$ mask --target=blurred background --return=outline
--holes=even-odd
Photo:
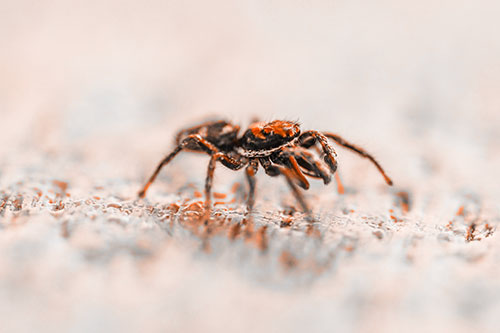
[[[300,120],[304,127],[338,132],[356,142],[367,144],[383,159],[394,153],[405,157],[407,143],[420,146],[438,156],[443,149],[453,152],[453,167],[465,174],[486,163],[486,158],[498,158],[500,113],[500,41],[498,37],[500,6],[498,1],[361,1],[228,1],[122,1],[2,0],[0,4],[0,134],[2,155],[32,148],[37,151],[56,152],[96,143],[109,153],[109,143],[154,154],[169,148],[175,130],[209,115],[222,115],[245,127],[254,115],[265,120],[277,118]],[[114,149],[117,155],[127,158],[123,151]]]
[[[492,233],[500,222],[500,19],[500,2],[495,0],[379,0],[264,0],[169,1],[165,0],[0,0],[0,253],[0,312],[13,331],[54,330],[81,332],[100,330],[165,331],[165,326],[182,331],[231,330],[322,331],[329,325],[341,329],[399,332],[422,324],[433,331],[458,331],[482,327],[497,331],[500,291],[498,280],[500,248]],[[171,149],[176,130],[212,116],[226,117],[245,128],[255,116],[263,120],[284,119],[301,121],[302,128],[336,132],[374,154],[395,181],[395,190],[389,189],[370,163],[339,149],[340,173],[350,193],[338,197],[333,184],[327,187],[316,181],[307,194],[321,218],[324,242],[301,243],[304,233],[281,227],[272,217],[283,209],[282,198],[291,197],[284,183],[260,175],[258,209],[272,241],[266,256],[246,243],[215,238],[213,253],[201,254],[198,240],[176,224],[171,231],[153,210],[181,199],[182,188],[194,183],[186,192],[203,189],[207,157],[183,155],[162,174],[144,202],[136,200],[136,192],[162,156]],[[311,280],[303,279],[300,272],[283,270],[278,257],[289,252],[301,259],[331,257],[331,264]],[[244,175],[218,168],[214,190],[224,192]],[[413,209],[406,215],[398,210],[393,193],[408,190]],[[275,199],[264,201],[262,192],[280,191]],[[480,241],[470,242],[475,227]],[[402,220],[391,221],[393,213]]]

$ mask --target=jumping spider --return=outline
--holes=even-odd
[[[311,211],[298,187],[309,189],[309,183],[305,176],[322,179],[325,185],[329,183],[337,168],[336,152],[329,142],[328,138],[333,140],[338,144],[370,160],[380,172],[388,185],[392,185],[392,181],[386,174],[377,161],[363,149],[346,141],[338,135],[326,132],[322,133],[314,130],[301,132],[299,125],[295,122],[276,120],[268,123],[258,122],[254,123],[238,138],[240,127],[223,120],[204,122],[199,125],[179,131],[176,136],[176,148],[162,160],[144,187],[139,193],[140,198],[144,197],[148,188],[152,184],[162,167],[169,163],[177,154],[183,150],[194,152],[205,152],[211,156],[209,163],[205,185],[206,209],[210,208],[211,190],[213,177],[217,160],[231,170],[238,170],[246,166],[246,175],[249,186],[249,192],[247,206],[249,215],[254,207],[255,187],[255,175],[260,164],[264,169],[266,174],[273,177],[283,175],[304,212],[311,218]],[[315,147],[322,159],[308,149]]]

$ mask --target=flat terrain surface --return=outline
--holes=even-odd
[[[179,5],[150,1],[149,6],[111,1],[105,7],[99,1],[19,3],[12,6],[0,1],[0,12],[10,13],[0,22],[0,41],[8,52],[0,52],[0,321],[4,332],[173,332],[394,332],[411,331],[496,332],[500,326],[500,176],[500,61],[498,3],[465,1],[459,8],[455,2],[392,3],[331,2],[238,2],[218,0],[210,5],[195,1]],[[340,195],[334,182],[326,186],[314,179],[305,195],[313,210],[314,222],[309,225],[283,179],[267,177],[261,169],[257,175],[257,197],[254,221],[245,220],[245,203],[248,190],[243,171],[233,172],[220,165],[215,172],[211,221],[203,223],[203,190],[208,157],[201,154],[180,154],[160,175],[142,201],[136,195],[161,158],[171,150],[176,131],[215,114],[246,127],[255,116],[263,120],[284,119],[301,121],[301,128],[335,132],[373,153],[395,182],[390,188],[370,162],[337,146],[339,173],[346,191]]]
[[[496,329],[500,307],[499,262],[500,248],[496,231],[500,220],[497,187],[458,178],[452,183],[447,167],[430,166],[417,155],[401,157],[385,152],[383,162],[392,171],[420,173],[426,181],[407,183],[400,189],[398,177],[394,177],[395,188],[389,188],[368,161],[345,158],[352,165],[340,169],[346,186],[345,194],[339,195],[334,184],[314,183],[306,195],[314,211],[315,223],[308,225],[283,179],[269,178],[262,172],[258,173],[257,210],[254,223],[243,222],[246,185],[243,172],[237,173],[219,168],[216,172],[213,215],[208,225],[203,224],[203,183],[207,157],[182,155],[167,168],[143,201],[135,196],[156,161],[154,154],[136,167],[129,160],[145,158],[138,152],[128,150],[121,161],[114,147],[94,148],[112,156],[91,162],[84,152],[69,151],[52,154],[20,151],[1,165],[0,220],[0,291],[2,298],[0,313],[9,330],[36,330],[41,324],[45,330],[121,330],[132,331],[173,329],[179,331],[234,330],[323,331],[328,327],[356,330],[396,331],[413,327],[441,330]],[[407,191],[410,199],[408,210],[401,203],[398,191]],[[404,157],[411,160],[404,170]],[[342,150],[341,157],[351,154]]]

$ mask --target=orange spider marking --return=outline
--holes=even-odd
[[[260,139],[266,139],[266,134],[275,134],[279,135],[283,137],[289,137],[294,135],[300,130],[297,124],[291,122],[275,120],[269,123],[265,123],[261,122],[253,124],[250,128],[254,136]]]
[[[301,183],[303,183],[306,187],[306,189],[309,188],[309,184],[307,180],[301,171],[295,157],[291,156],[289,157],[289,161],[290,161],[295,174],[297,176]]]

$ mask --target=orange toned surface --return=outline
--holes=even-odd
[[[0,95],[0,332],[497,332],[500,325],[499,241],[500,85],[499,1],[369,1],[147,1],[35,1],[0,2],[0,46]],[[300,189],[311,208],[313,220],[310,224],[283,177],[268,177],[261,166],[256,173],[255,216],[246,216],[248,187],[245,170],[231,171],[218,163],[214,173],[212,211],[206,210],[204,193],[209,156],[180,152],[159,174],[143,200],[136,197],[156,165],[172,151],[177,131],[213,117],[215,112],[241,127],[240,136],[257,119],[265,123],[279,118],[280,123],[252,125],[254,136],[292,136],[299,121],[301,129],[333,133],[374,156],[385,174],[371,161],[329,139],[337,154],[338,169],[343,184],[308,177],[309,190]],[[322,149],[314,152],[323,161]]]
[[[220,167],[215,172],[212,213],[206,210],[203,192],[208,159],[201,156],[186,156],[161,173],[145,200],[135,197],[149,171],[149,160],[157,160],[157,154],[147,157],[142,168],[126,163],[117,156],[101,164],[90,158],[73,159],[71,152],[61,149],[56,158],[37,165],[40,155],[19,153],[0,168],[0,248],[4,258],[0,263],[0,292],[17,294],[7,303],[0,302],[2,322],[24,330],[18,308],[33,313],[31,320],[52,331],[64,326],[69,330],[85,327],[102,316],[93,315],[95,308],[105,311],[120,307],[120,315],[105,316],[111,328],[118,329],[124,324],[137,325],[138,329],[194,331],[213,327],[220,331],[236,331],[254,325],[264,331],[274,324],[286,331],[290,326],[303,324],[296,311],[318,316],[316,329],[334,325],[372,325],[380,323],[379,314],[385,315],[384,327],[403,329],[423,310],[440,313],[445,305],[453,321],[419,318],[428,324],[467,325],[456,305],[457,297],[473,300],[497,291],[496,258],[499,214],[495,205],[495,192],[484,183],[478,187],[478,178],[463,176],[459,191],[456,182],[447,183],[444,169],[425,181],[414,181],[405,176],[406,168],[397,162],[403,157],[385,154],[384,164],[395,180],[395,189],[387,187],[370,164],[339,151],[339,169],[342,173],[344,191],[337,191],[341,183],[324,186],[321,180],[310,179],[310,190],[303,192],[313,212],[313,224],[309,223],[283,179],[267,177],[262,169],[257,172],[256,207],[253,219],[247,219],[245,206],[248,190],[244,171],[232,172]],[[239,323],[223,326],[216,317],[221,313],[240,317]],[[137,160],[143,156],[139,147],[124,158]],[[36,172],[36,177],[23,174],[26,165]],[[92,144],[85,148],[97,154],[102,147]],[[182,316],[185,312],[196,313],[196,321]],[[365,300],[348,308],[344,304],[352,304],[353,297]],[[361,320],[343,317],[364,312]],[[475,324],[488,330],[491,326],[484,321]],[[178,318],[167,324],[159,318]],[[280,308],[280,319],[274,315],[274,308]],[[332,320],[332,311],[344,315]],[[48,323],[46,313],[57,314]],[[200,311],[199,302],[211,305]],[[484,305],[494,313],[496,305]],[[408,310],[400,307],[401,302],[408,303]],[[473,276],[474,289],[466,276]],[[479,318],[489,320],[488,311]],[[61,195],[70,188],[72,196]],[[31,302],[32,296],[44,304]],[[442,293],[444,283],[450,292]],[[418,150],[407,156],[410,160]],[[58,294],[63,286],[65,295]]]

